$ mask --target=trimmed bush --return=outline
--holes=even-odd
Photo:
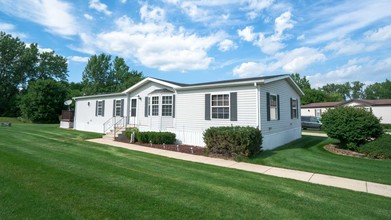
[[[368,157],[378,159],[391,159],[391,135],[386,134],[381,137],[364,145],[359,148],[359,152],[367,154]]]
[[[134,127],[135,128],[127,128],[124,133],[125,137],[129,139],[130,139],[133,132],[135,133],[135,140],[136,138],[135,142],[137,139],[137,134],[139,131],[139,129]]]
[[[257,128],[246,126],[247,127],[235,126],[229,127],[211,127],[204,131],[203,138],[207,148],[210,153],[220,154],[233,157],[242,156],[248,157],[254,155],[260,151],[262,142],[262,138],[261,131]]]
[[[150,142],[154,144],[174,144],[176,140],[176,136],[174,133],[168,132],[138,132],[136,135],[137,142],[138,141],[144,143],[150,143]]]
[[[323,114],[321,120],[324,130],[329,137],[337,139],[341,142],[341,147],[347,147],[348,143],[351,148],[355,145],[358,147],[366,143],[370,140],[375,139],[379,137],[383,134],[383,130],[380,124],[380,119],[376,118],[372,113],[360,108],[346,107],[337,107],[339,108],[332,109]]]

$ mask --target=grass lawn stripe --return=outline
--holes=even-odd
[[[51,219],[56,218],[63,219],[76,218],[99,219],[107,218],[114,219],[181,219],[185,218],[236,219],[282,218],[297,219],[309,218],[336,219],[371,218],[386,219],[391,215],[390,199],[374,195],[322,186],[242,171],[183,161],[81,141],[78,136],[89,137],[90,134],[58,129],[51,126],[15,125],[6,132],[0,129],[0,196],[7,199],[0,199],[0,219],[18,218]],[[49,137],[48,130],[57,134]],[[24,135],[18,136],[18,131]],[[356,201],[366,201],[361,203]]]

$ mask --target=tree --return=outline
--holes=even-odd
[[[329,94],[338,94],[342,96],[344,100],[347,100],[351,98],[351,93],[350,95],[351,87],[349,82],[347,82],[343,84],[338,84],[330,83],[332,84],[327,84],[320,89],[322,90]]]
[[[0,116],[14,116],[19,110],[15,106],[16,101],[19,94],[19,89],[21,85],[24,81],[29,72],[33,70],[33,62],[30,61],[31,52],[19,38],[14,38],[10,35],[0,31],[0,100]]]
[[[352,84],[351,89],[352,93],[351,97],[354,99],[363,99],[365,96],[363,88],[365,84],[358,81],[356,81],[352,82]]]
[[[293,73],[292,72],[291,77],[300,88],[300,89],[304,90],[307,89],[311,89],[311,86],[309,81],[306,77],[305,75],[303,78],[301,78],[299,73]]]
[[[123,58],[116,57],[112,62],[111,56],[103,53],[98,56],[96,55],[91,56],[83,72],[82,85],[83,83],[83,94],[88,95],[103,93],[118,92],[126,89],[143,79],[142,73],[137,71],[133,70],[129,72],[129,68],[126,64]]]
[[[387,79],[386,80],[386,81],[381,83],[377,83],[370,85],[366,88],[364,94],[365,92],[366,99],[391,99],[391,81]]]
[[[323,114],[321,120],[323,125],[322,127],[329,137],[334,138],[340,140],[342,147],[352,147],[354,148],[362,145],[374,138],[378,138],[383,134],[383,130],[380,124],[380,119],[376,118],[372,113],[365,110],[361,108],[347,107],[339,107],[337,108],[328,110],[327,112]]]
[[[52,79],[38,79],[38,80],[30,82],[27,89],[26,94],[22,96],[20,103],[20,107],[22,114],[22,116],[34,122],[47,123],[55,123],[59,121],[59,116],[64,106],[64,102],[66,99],[67,93],[67,89],[63,82],[58,82]]]
[[[67,77],[67,63],[65,58],[54,54],[54,52],[39,52],[37,44],[31,44],[27,46],[19,38],[15,38],[10,35],[0,31],[0,104],[0,116],[18,116],[20,112],[19,105],[18,103],[25,90],[30,82],[39,79],[56,79],[66,81]]]

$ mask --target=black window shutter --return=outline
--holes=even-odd
[[[148,97],[145,97],[145,117],[148,117]]]
[[[96,101],[95,115],[96,117],[98,114],[98,101]]]
[[[270,93],[267,92],[266,95],[267,110],[267,121],[270,121]]]
[[[211,120],[210,113],[210,94],[205,94],[205,120]]]
[[[124,99],[121,99],[121,117],[125,116],[124,115]]]
[[[102,116],[104,116],[105,104],[105,100],[103,100],[102,103]]]
[[[279,95],[277,95],[277,108],[278,116],[278,120],[280,120],[280,104]]]
[[[115,114],[115,110],[116,100],[114,98],[113,103],[113,116],[117,116]]]
[[[291,119],[295,118],[294,117],[293,106],[293,100],[294,99],[290,98],[290,105]]]
[[[237,92],[234,92],[230,93],[230,120],[233,121],[237,121]]]
[[[172,109],[173,107],[172,113],[172,117],[175,118],[175,95],[173,95],[173,99],[172,102],[173,100],[172,104],[173,102]]]

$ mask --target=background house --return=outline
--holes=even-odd
[[[321,117],[322,114],[328,110],[340,106],[348,106],[367,109],[365,110],[370,111],[377,117],[381,119],[381,124],[391,124],[391,99],[373,100],[363,100],[353,99],[353,100],[337,102],[332,102],[312,103],[305,105],[301,106],[301,116],[314,116]]]
[[[107,133],[113,125],[119,122],[125,122],[126,126],[137,127],[142,131],[169,131],[175,133],[179,143],[201,146],[205,145],[203,141],[203,132],[208,128],[214,126],[248,126],[257,127],[262,130],[264,149],[271,149],[301,137],[300,104],[300,97],[303,93],[289,75],[270,76],[194,84],[184,84],[152,78],[147,78],[121,93],[99,95],[93,96],[76,97],[75,118],[74,127],[78,130],[82,130]]]

